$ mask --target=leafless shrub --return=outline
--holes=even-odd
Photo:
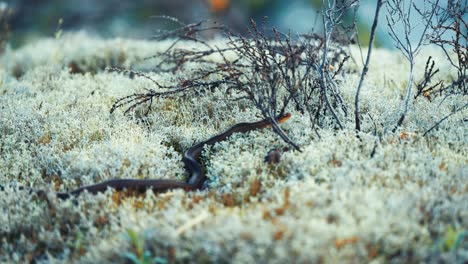
[[[415,4],[413,0],[389,0],[387,3],[388,15],[386,16],[389,36],[391,37],[394,42],[397,49],[398,48],[408,61],[410,65],[408,80],[406,88],[405,96],[399,111],[395,114],[399,117],[396,125],[393,127],[392,132],[395,132],[397,128],[401,126],[409,110],[413,81],[414,83],[414,72],[415,60],[423,45],[427,44],[428,36],[427,32],[430,27],[429,23],[424,23],[426,21],[431,21],[435,14],[436,10],[433,6],[424,5],[424,9],[419,9]],[[417,20],[423,22],[423,24],[419,23],[413,23],[414,13],[416,13],[419,19]],[[438,5],[439,0],[435,0],[435,4]],[[402,29],[402,33],[398,33],[398,29]]]
[[[247,36],[239,35],[222,26],[205,21],[189,24],[185,24],[174,18],[166,17],[158,17],[171,21],[177,25],[176,29],[159,32],[154,38],[159,40],[174,39],[167,49],[148,58],[156,61],[152,70],[156,72],[175,72],[185,69],[188,63],[195,63],[200,66],[167,84],[160,84],[143,72],[116,70],[152,80],[155,87],[142,93],[137,93],[118,99],[111,109],[112,112],[121,107],[125,107],[126,114],[144,103],[147,107],[145,114],[149,114],[154,98],[184,96],[190,93],[199,94],[216,89],[223,89],[231,101],[248,100],[260,112],[263,117],[269,119],[275,132],[286,142],[299,151],[299,146],[288,137],[277,124],[275,117],[284,113],[288,107],[293,107],[300,112],[309,116],[314,129],[319,137],[318,128],[331,119],[339,130],[344,128],[343,118],[347,117],[348,109],[340,94],[337,78],[341,72],[344,64],[349,57],[346,52],[340,45],[355,33],[355,24],[345,25],[342,19],[348,14],[356,11],[359,5],[359,0],[322,0],[322,33],[313,33],[296,36],[282,33],[275,29],[266,29],[266,20],[259,26],[252,19]],[[424,0],[422,9],[418,7],[413,0],[377,0],[367,57],[360,78],[355,97],[355,119],[356,131],[360,131],[361,125],[359,106],[359,96],[363,82],[369,66],[373,41],[381,7],[386,4],[389,13],[386,18],[390,37],[409,63],[410,67],[404,98],[394,118],[397,124],[390,124],[393,133],[402,124],[410,109],[411,101],[421,96],[431,99],[437,93],[456,90],[466,94],[466,51],[458,43],[467,37],[462,28],[467,25],[462,17],[462,0],[450,0],[447,8],[442,9],[439,4],[439,0]],[[416,58],[424,45],[428,44],[429,40],[445,49],[448,44],[457,53],[458,63],[451,61],[458,70],[459,78],[446,87],[443,82],[431,83],[438,71],[432,58],[428,58],[424,75],[420,81],[416,82],[414,72]],[[205,32],[217,30],[227,38],[227,44],[221,48],[203,40],[200,36]],[[199,47],[191,49],[177,46],[182,41],[192,41]],[[453,31],[457,38],[449,40],[441,39],[447,29]],[[236,53],[236,58],[227,59],[226,53]],[[418,23],[414,23],[411,19],[415,15],[419,17]],[[456,21],[455,26],[447,26],[448,21]],[[416,94],[412,96],[413,84],[416,88]],[[221,61],[212,59],[213,55],[217,56]]]
[[[308,81],[309,76],[305,74],[299,69],[302,62],[301,55],[305,49],[297,43],[292,43],[290,36],[282,34],[275,29],[272,29],[273,37],[269,38],[260,30],[255,22],[251,19],[251,28],[248,30],[249,38],[229,32],[227,36],[229,40],[228,46],[232,47],[234,51],[239,59],[233,62],[229,61],[224,57],[224,66],[228,66],[223,70],[230,73],[229,79],[236,83],[229,86],[228,91],[235,91],[234,94],[243,94],[245,99],[250,100],[261,113],[263,117],[269,119],[275,132],[286,142],[298,150],[300,149],[293,141],[288,138],[278,125],[275,119],[275,116],[284,114],[286,109],[290,102],[294,100],[298,103],[297,98],[300,83]]]
[[[457,78],[450,84],[442,88],[440,92],[447,94],[458,94],[467,95],[468,93],[467,85],[468,75],[468,52],[467,48],[468,38],[468,21],[466,21],[468,10],[468,0],[448,0],[446,5],[440,5],[438,1],[428,0],[426,1],[431,5],[435,12],[434,19],[425,21],[432,27],[432,32],[429,36],[430,42],[440,47],[445,53],[447,58],[451,65],[457,69]],[[453,59],[449,52],[455,53],[456,59]]]
[[[331,0],[322,1],[324,8],[322,11],[323,35],[323,46],[321,49],[321,60],[318,66],[313,67],[319,77],[319,82],[322,95],[327,108],[340,128],[345,128],[337,113],[333,104],[329,98],[332,97],[336,105],[340,107],[346,117],[348,113],[347,108],[342,99],[337,88],[336,84],[331,76],[329,71],[331,63],[329,59],[329,55],[334,53],[331,49],[332,36],[336,35],[339,27],[343,25],[343,18],[353,7],[359,4],[359,0],[352,0],[348,1],[344,0],[341,1]]]
[[[182,96],[188,93],[204,90],[223,89],[230,100],[248,100],[258,109],[262,116],[270,121],[275,132],[286,142],[297,150],[300,150],[299,146],[289,138],[279,126],[274,117],[284,114],[288,106],[292,106],[303,113],[308,112],[314,126],[320,126],[325,117],[331,113],[339,128],[344,128],[334,108],[339,107],[346,114],[346,107],[341,97],[335,81],[348,57],[343,49],[332,41],[336,29],[345,13],[357,0],[344,3],[332,5],[324,11],[324,36],[310,34],[294,37],[289,34],[284,34],[275,29],[266,29],[266,18],[260,28],[252,19],[247,37],[237,34],[222,26],[209,27],[203,22],[188,24],[183,24],[172,18],[167,18],[179,24],[179,28],[159,34],[157,39],[175,39],[168,49],[149,58],[157,60],[153,70],[159,72],[175,72],[183,69],[187,63],[196,63],[201,65],[188,74],[187,78],[174,80],[173,84],[166,86],[157,82],[146,74],[141,72],[112,69],[121,72],[125,72],[148,79],[154,83],[156,89],[149,89],[143,93],[137,93],[118,99],[114,104],[110,112],[125,106],[125,114],[143,104],[147,105],[146,115],[150,110],[154,97]],[[214,29],[220,30],[228,40],[226,47],[221,49],[200,39],[198,36],[202,31]],[[199,49],[178,48],[176,44],[183,40],[199,43],[203,48]],[[227,59],[226,52],[236,53],[235,59]],[[217,61],[208,58],[212,55],[216,55],[222,59]]]
[[[440,70],[434,69],[435,63],[431,56],[426,63],[424,75],[422,79],[414,85],[417,89],[414,99],[416,99],[422,95],[430,101],[439,96],[445,96],[440,100],[439,107],[447,97],[455,95],[466,96],[467,92],[466,83],[468,79],[467,75],[468,63],[468,53],[466,48],[467,42],[467,24],[465,16],[468,10],[467,4],[468,0],[449,0],[445,5],[438,0],[427,0],[423,1],[424,10],[420,9],[411,0],[406,6],[403,0],[390,0],[388,6],[391,13],[387,17],[390,35],[395,42],[398,49],[403,53],[410,63],[410,71],[404,104],[404,109],[401,113],[401,116],[393,130],[394,132],[402,123],[409,108],[410,100],[411,88],[414,82],[414,59],[424,44],[428,42],[440,47],[445,53],[447,59],[450,63],[457,71],[457,77],[452,81],[447,84],[442,81],[432,83],[433,78]],[[417,45],[413,46],[411,42],[412,32],[417,26],[410,22],[411,13],[412,11],[417,13],[424,23],[422,33],[418,37]],[[455,107],[453,111],[437,122],[426,131],[423,135],[425,136],[443,122],[456,113],[465,109],[468,105],[464,104],[463,106]],[[404,34],[400,37],[396,32],[396,25],[399,23],[404,28]],[[456,59],[453,59],[451,53],[455,55]]]
[[[417,98],[422,95],[423,96],[430,101],[432,100],[431,94],[435,94],[443,84],[443,81],[440,81],[435,84],[431,85],[432,78],[439,72],[439,68],[434,70],[435,63],[431,56],[429,56],[427,61],[426,63],[424,75],[422,79],[416,84],[417,91],[413,99],[417,99]]]
[[[226,31],[227,29],[224,25],[219,25],[215,22],[211,23],[209,20],[204,20],[194,23],[185,24],[176,18],[168,16],[154,16],[154,18],[162,19],[172,22],[177,25],[175,29],[169,30],[158,30],[156,35],[152,36],[154,40],[162,40],[174,38],[175,40],[165,51],[159,52],[150,57],[144,59],[147,59],[158,58],[159,62],[154,66],[154,70],[157,71],[173,72],[180,69],[186,62],[193,61],[202,61],[206,63],[210,61],[203,60],[208,56],[219,51],[210,45],[201,38],[201,35],[206,32],[221,31]],[[200,44],[206,48],[206,50],[191,50],[175,48],[177,44],[182,41],[191,41]]]
[[[466,20],[466,16],[468,9],[468,0],[448,0],[445,6],[438,4],[438,1],[426,0],[431,4],[435,11],[434,20],[427,20],[427,23],[431,25],[433,32],[429,37],[430,42],[440,47],[445,53],[448,60],[457,71],[457,78],[447,85],[440,83],[438,90],[434,89],[437,93],[431,91],[431,94],[438,95],[445,95],[439,104],[439,106],[450,96],[466,96],[468,93],[467,87],[468,75],[468,53],[467,49],[468,37],[468,24]],[[447,115],[438,121],[425,132],[424,136],[439,126],[443,122],[455,114],[468,108],[468,102],[460,106],[455,108]],[[450,49],[456,56],[456,60],[452,59],[448,49]],[[427,73],[427,65],[426,70]]]

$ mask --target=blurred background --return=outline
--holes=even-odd
[[[260,22],[264,16],[268,16],[268,26],[279,28],[283,32],[289,31],[293,34],[307,32],[311,30],[320,31],[320,19],[317,20],[317,10],[321,10],[322,0],[317,0],[46,0],[0,0],[0,46],[8,41],[12,48],[16,48],[38,37],[52,37],[62,31],[84,30],[104,37],[141,38],[150,39],[157,29],[165,29],[176,26],[166,21],[151,16],[166,15],[176,17],[185,23],[189,23],[207,19],[219,21],[237,32],[244,33],[248,25],[249,17]],[[375,0],[362,0],[357,15],[357,23],[360,43],[367,44],[370,29],[375,8]],[[385,18],[381,17],[376,43],[377,46],[393,47],[386,34]],[[350,21],[354,17],[345,18]]]

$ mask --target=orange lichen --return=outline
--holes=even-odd
[[[368,256],[369,259],[373,259],[377,257],[378,255],[378,250],[377,246],[370,244],[369,244],[365,247],[367,248]]]
[[[400,137],[401,139],[406,140],[408,139],[408,133],[406,132],[402,132],[400,135]]]
[[[289,188],[285,188],[284,193],[284,207],[289,207],[289,199],[290,195]]]
[[[225,206],[229,207],[233,207],[235,205],[235,201],[233,196],[230,194],[227,193],[223,195],[222,201]]]
[[[217,209],[215,204],[210,204],[208,207],[208,211],[212,214],[216,214]]]
[[[118,205],[122,204],[121,203],[121,193],[117,191],[115,191],[114,193],[113,191],[112,198],[113,202]]]
[[[400,139],[405,140],[407,140],[411,138],[415,139],[417,136],[417,134],[416,133],[408,132],[402,132],[400,135]]]
[[[204,199],[204,197],[199,195],[196,195],[192,196],[191,202],[188,204],[188,208],[191,209],[193,209],[193,206],[198,203]]]
[[[432,101],[432,99],[430,93],[431,92],[425,91],[423,94],[424,97],[430,101]]]
[[[98,227],[102,227],[108,224],[109,222],[108,218],[104,215],[100,215],[96,220],[95,218],[94,225]]]
[[[329,163],[330,164],[336,167],[338,167],[342,166],[342,161],[341,161],[337,159],[336,158],[334,154],[333,156]]]
[[[254,179],[251,184],[250,192],[250,196],[254,197],[259,193],[261,189],[261,184],[262,186],[260,179]]]
[[[443,162],[442,161],[439,165],[439,169],[442,171],[446,171],[447,173],[448,170],[446,164]]]
[[[457,188],[456,187],[452,187],[451,189],[450,187],[450,194],[451,194],[453,195],[457,193]]]
[[[277,241],[283,238],[284,234],[284,231],[283,230],[279,230],[275,232],[273,236],[273,238],[276,242]]]
[[[283,215],[285,212],[289,207],[289,197],[290,193],[289,192],[289,188],[285,188],[284,193],[284,202],[282,206],[282,207],[277,208],[274,210],[277,216],[278,215]]]
[[[268,220],[272,218],[271,214],[269,210],[265,208],[263,208],[263,219]]]
[[[349,244],[356,244],[354,243],[358,242],[359,238],[355,236],[353,236],[353,237],[341,239],[336,239],[335,242],[335,246],[338,250],[339,249]]]
[[[284,215],[285,212],[287,208],[283,207],[279,207],[281,208],[277,208],[273,211],[275,211],[276,215]]]
[[[134,201],[133,204],[133,208],[137,209],[141,209],[145,207],[144,203],[140,200],[138,199]]]
[[[199,195],[194,195],[192,198],[192,202],[195,204],[204,199],[204,197]]]

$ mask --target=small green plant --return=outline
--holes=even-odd
[[[123,256],[128,259],[135,264],[147,264],[152,263],[163,264],[168,263],[166,259],[159,257],[152,257],[150,252],[145,249],[145,239],[138,234],[135,230],[128,228],[126,235],[127,240],[131,243],[134,252],[127,252],[123,253]]]
[[[58,22],[55,34],[55,38],[58,39],[62,36],[63,32],[62,26],[63,24],[63,18],[60,18],[58,21]]]
[[[467,239],[468,230],[455,230],[451,225],[445,232],[443,236],[436,244],[436,248],[441,251],[450,251],[458,248],[462,245],[463,241]]]
[[[68,244],[75,252],[79,252],[83,250],[83,241],[84,243],[83,233],[80,231],[79,230],[76,234],[74,241],[75,242],[71,242],[71,240]]]

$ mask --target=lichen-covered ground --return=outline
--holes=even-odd
[[[41,262],[126,263],[131,262],[148,263],[184,262],[289,263],[437,262],[460,263],[468,259],[468,183],[466,110],[454,115],[426,137],[422,133],[468,98],[449,96],[439,108],[440,98],[431,102],[422,96],[412,104],[410,114],[398,133],[385,135],[380,143],[371,133],[363,133],[356,139],[352,114],[342,132],[322,127],[319,139],[312,130],[308,118],[290,109],[293,118],[280,126],[302,147],[303,152],[287,151],[275,166],[262,161],[269,149],[286,146],[271,130],[263,130],[237,135],[204,151],[203,158],[209,180],[207,190],[188,193],[180,190],[162,194],[147,193],[138,197],[109,192],[98,195],[83,195],[74,200],[61,201],[54,197],[53,190],[63,191],[113,178],[158,178],[183,179],[186,175],[181,158],[182,152],[194,144],[224,130],[237,122],[259,120],[258,112],[250,104],[223,100],[223,92],[218,92],[200,97],[157,100],[144,123],[123,115],[121,110],[109,115],[110,107],[117,98],[153,87],[150,81],[103,71],[106,66],[143,68],[151,66],[138,63],[141,59],[167,47],[169,43],[117,39],[105,40],[76,32],[57,39],[46,39],[4,54],[0,59],[0,184],[7,187],[0,195],[0,263],[27,262],[34,259]],[[398,51],[375,50],[362,95],[362,110],[370,112],[376,124],[381,127],[392,122],[406,83],[408,66]],[[419,56],[416,73],[417,79],[421,78],[427,56],[432,54],[441,71],[438,77],[449,81],[454,73],[441,51],[429,48]],[[359,74],[347,74],[340,84],[345,100],[352,105]],[[48,201],[14,188],[19,185],[50,190]],[[153,74],[160,82],[170,82],[173,74]],[[364,116],[365,131],[372,131],[373,122]],[[347,68],[360,68],[351,61]]]

